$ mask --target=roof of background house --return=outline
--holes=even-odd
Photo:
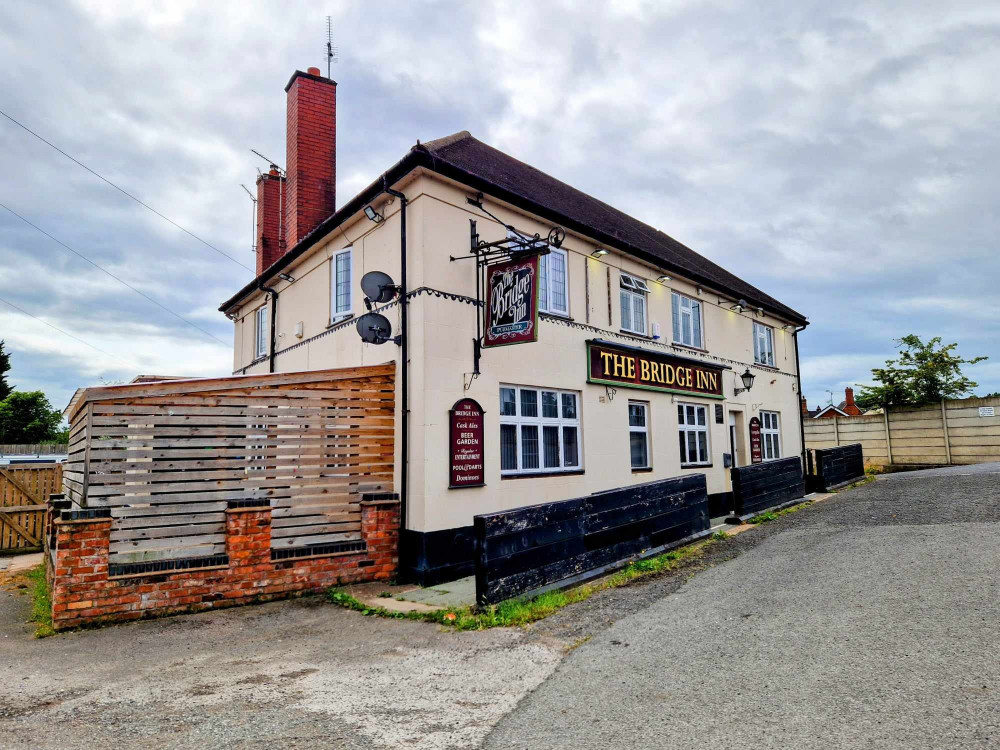
[[[836,411],[839,415],[847,417],[850,416],[839,407],[830,404],[823,407],[818,408],[813,414],[813,418],[817,418],[826,412],[830,410]]]
[[[807,322],[805,317],[662,232],[583,192],[474,138],[466,130],[446,137],[414,146],[406,156],[314,230],[255,279],[220,307],[223,312],[278,273],[380,193],[385,185],[391,185],[415,168],[421,166],[551,221],[657,266],[728,293],[800,324]]]

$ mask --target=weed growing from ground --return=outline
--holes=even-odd
[[[29,593],[32,599],[32,611],[28,621],[36,623],[36,637],[41,638],[53,635],[51,594],[45,573],[44,563],[26,572],[25,576],[29,582]]]

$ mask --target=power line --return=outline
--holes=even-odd
[[[179,224],[144,202],[97,172],[6,113],[0,109],[0,114],[27,132],[106,183],[137,203],[216,252],[225,257],[249,271],[254,272],[254,270]]]
[[[82,339],[67,332],[48,322],[29,313],[16,305],[1,297],[0,301],[26,316],[44,324],[68,337],[73,339],[101,353],[123,362],[138,371],[142,369],[134,363],[128,361],[97,347]]]
[[[223,345],[228,347],[228,344],[206,330],[185,318],[178,313],[158,302],[130,284],[93,261],[16,212],[4,204],[0,203],[0,207],[33,228],[112,278],[147,300]]]

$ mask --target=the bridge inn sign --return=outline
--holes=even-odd
[[[665,354],[636,347],[624,346],[601,340],[589,340],[587,344],[588,352],[588,382],[712,398],[723,399],[722,372],[731,368],[721,365],[715,365],[688,358]]]

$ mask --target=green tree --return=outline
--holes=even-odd
[[[13,392],[0,402],[0,443],[9,444],[30,444],[56,441],[61,433],[60,426],[62,419],[61,412],[52,408],[50,402],[40,390],[32,392]]]
[[[6,374],[11,368],[10,361],[10,354],[4,351],[4,340],[0,339],[0,402],[7,398],[14,389],[7,383]]]
[[[954,353],[958,344],[941,345],[941,337],[934,337],[925,343],[918,336],[910,334],[896,341],[901,351],[898,358],[887,360],[884,368],[873,368],[872,373],[877,385],[871,386],[860,385],[861,393],[856,399],[857,404],[864,409],[909,405],[920,405],[939,401],[944,398],[957,398],[970,393],[978,385],[963,374],[961,370],[962,365],[972,365],[987,359],[984,355],[967,360]]]

